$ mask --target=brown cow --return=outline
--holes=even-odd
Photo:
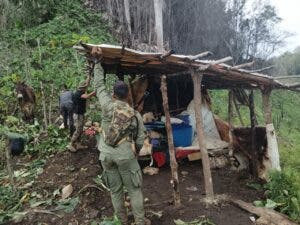
[[[36,102],[35,95],[33,89],[29,86],[24,83],[26,82],[21,82],[16,85],[16,92],[18,101],[21,111],[23,114],[23,119],[27,122],[33,123],[34,121],[34,111]]]

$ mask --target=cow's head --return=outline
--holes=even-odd
[[[16,93],[18,100],[22,100],[23,99],[25,94],[26,94],[26,87],[27,85],[23,82],[19,82],[21,83],[17,83],[16,86]]]

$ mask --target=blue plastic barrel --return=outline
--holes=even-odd
[[[190,115],[186,114],[182,114],[184,115],[177,115],[176,118],[180,119],[186,124],[190,124]]]
[[[176,147],[184,147],[191,146],[192,144],[192,126],[191,126],[187,124],[183,123],[181,124],[172,124],[173,138],[175,148]]]

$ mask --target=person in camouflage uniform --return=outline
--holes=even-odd
[[[104,79],[103,70],[100,63],[96,63],[94,71],[94,85],[97,97],[101,106],[102,114],[102,118],[101,127],[103,131],[98,144],[98,148],[100,151],[100,159],[103,169],[102,177],[104,182],[110,190],[111,198],[115,213],[124,225],[128,223],[126,209],[124,203],[124,186],[128,192],[136,225],[150,224],[151,222],[145,218],[145,214],[143,202],[142,185],[142,173],[136,157],[136,153],[132,147],[132,135],[129,130],[126,138],[121,141],[115,146],[108,145],[105,139],[105,133],[109,133],[109,128],[113,119],[113,114],[116,107],[123,108],[125,112],[130,107],[126,101],[128,96],[129,90],[128,86],[123,81],[118,81],[114,86],[114,92],[112,97],[106,90]],[[136,136],[135,142],[138,147],[142,147],[145,137],[145,129],[141,115],[137,112],[135,112],[137,120],[135,124]],[[97,48],[96,51],[101,52],[101,48]]]

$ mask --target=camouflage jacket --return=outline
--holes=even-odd
[[[94,78],[94,86],[97,96],[99,102],[101,107],[102,114],[101,128],[106,132],[111,122],[114,108],[116,105],[121,106],[128,103],[121,101],[117,100],[113,100],[111,94],[107,90],[104,82],[104,78],[103,69],[100,63],[95,65]],[[122,143],[116,147],[108,146],[104,141],[103,134],[101,134],[98,144],[98,148],[100,151],[100,160],[104,159],[106,155],[112,154],[114,158],[117,158],[118,160],[129,159],[136,157],[135,156],[132,150],[131,143],[129,140]],[[136,111],[136,116],[138,120],[138,124],[136,144],[139,146],[142,146],[145,138],[145,129],[141,115]]]

